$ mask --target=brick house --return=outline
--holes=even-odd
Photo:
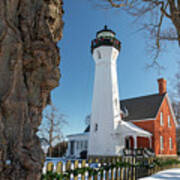
[[[120,108],[122,113],[121,115],[123,121],[133,123],[137,127],[150,133],[152,137],[142,137],[135,135],[125,136],[124,143],[124,148],[130,149],[145,148],[149,148],[153,150],[156,156],[176,156],[177,151],[176,146],[176,126],[177,124],[173,110],[170,100],[166,91],[166,81],[162,78],[158,80],[159,92],[155,94],[122,100],[120,102]],[[77,158],[81,151],[88,151],[88,146],[90,126],[88,126],[83,133],[79,134],[71,135],[68,136],[69,142],[69,154],[74,149],[76,149],[74,144],[76,143],[77,147],[81,147],[78,152]]]
[[[171,104],[170,100],[166,91],[166,80],[162,79],[158,80],[159,89],[159,93],[146,96],[129,99],[121,101],[121,108],[124,107],[128,110],[128,116],[123,118],[126,121],[130,121],[137,126],[145,130],[149,131],[152,135],[152,142],[150,142],[148,138],[142,137],[137,137],[137,148],[152,148],[156,156],[167,155],[176,155],[176,121],[174,113]],[[128,137],[126,141],[126,148],[134,148],[134,142],[132,137]]]

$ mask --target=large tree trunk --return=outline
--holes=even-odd
[[[39,125],[40,125],[42,117],[42,111],[50,100],[50,91],[58,85],[60,74],[58,66],[60,61],[59,52],[56,43],[62,38],[62,26],[63,28],[62,16],[63,12],[62,7],[62,0],[0,0],[0,180],[36,180],[40,179],[42,165],[44,157],[41,149],[39,140],[36,134]]]

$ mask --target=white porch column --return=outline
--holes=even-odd
[[[137,136],[133,136],[134,144],[134,149],[137,149]]]
[[[77,141],[74,141],[74,154],[76,157],[77,149]]]
[[[151,149],[152,147],[152,137],[148,137],[150,146]]]
[[[70,156],[70,145],[71,145],[69,140],[68,145],[67,152],[66,156]]]

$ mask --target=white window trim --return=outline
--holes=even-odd
[[[163,150],[164,148],[164,143],[163,136],[160,136],[160,150]]]
[[[172,138],[170,136],[169,141],[169,149],[172,150],[173,149]]]
[[[171,118],[169,114],[168,117],[168,127],[171,127]]]
[[[163,126],[164,125],[163,118],[163,112],[161,112],[160,115],[160,125]]]

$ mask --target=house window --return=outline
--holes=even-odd
[[[88,149],[88,141],[85,141],[85,149]]]
[[[70,141],[70,154],[73,155],[74,153],[74,147],[75,141]]]
[[[98,124],[96,122],[95,127],[95,132],[98,131]]]
[[[164,146],[163,141],[163,136],[160,136],[160,150],[163,150]]]
[[[77,141],[77,148],[76,148],[78,151],[79,147],[79,141]]]
[[[79,148],[83,149],[83,141],[81,141],[81,147]]]
[[[160,115],[160,125],[163,126],[163,112],[161,112]]]
[[[171,120],[170,122],[171,118],[170,120],[170,115],[168,115],[168,127],[171,127]]]
[[[172,150],[173,149],[172,138],[169,138],[169,149]]]

